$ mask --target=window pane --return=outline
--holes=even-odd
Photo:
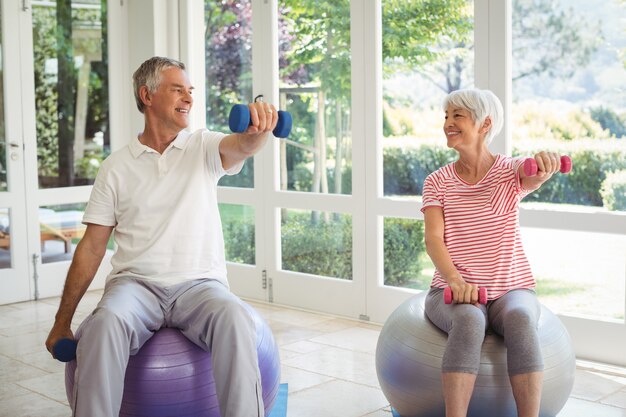
[[[352,177],[351,166],[352,139],[350,122],[351,102],[350,6],[348,0],[321,3],[304,0],[282,0],[279,5],[280,95],[280,107],[291,112],[295,123],[288,139],[281,141],[280,152],[280,190],[288,190],[319,193],[351,194]]]
[[[205,47],[206,85],[206,125],[208,129],[221,132],[229,132],[228,119],[232,105],[241,103],[245,104],[252,101],[252,28],[251,24],[252,8],[250,0],[217,2],[213,0],[205,0],[204,4],[205,16],[205,30],[206,36]],[[235,176],[225,176],[220,180],[219,185],[237,187],[254,187],[253,167],[254,162],[253,158],[248,158],[240,174]]]
[[[86,230],[86,225],[82,224],[82,220],[84,212],[87,203],[75,203],[68,204],[45,206],[41,206],[38,212],[40,228],[40,237],[41,245],[42,263],[47,263],[67,261],[72,259],[75,248],[83,236]],[[107,252],[113,253],[114,247],[113,232],[107,245]]]
[[[39,208],[40,238],[41,244],[42,262],[46,263],[71,260],[76,246],[85,233],[86,226],[82,224],[82,220],[86,203],[78,203],[76,204],[70,204],[51,206],[43,206]]]
[[[219,204],[220,215],[222,220],[223,229],[225,244],[226,260],[231,262],[255,265],[255,221],[254,208],[250,206],[231,204]]]
[[[7,208],[0,208],[0,269],[11,268],[12,266],[11,255],[10,214],[10,210]]]
[[[337,213],[313,211],[283,209],[281,219],[282,269],[291,271],[337,278],[352,280],[352,229],[351,216]]]
[[[92,184],[101,162],[109,153],[109,114],[106,0],[59,0],[33,3],[32,11],[33,25],[34,67],[38,168],[40,188],[48,188]]]
[[[626,34],[623,23],[626,19],[626,3],[613,1],[565,0],[533,1],[513,0],[513,108],[513,151],[515,155],[531,156],[541,150],[552,150],[572,156],[574,170],[568,175],[557,175],[524,200],[600,207],[612,211],[626,211],[626,71],[624,58],[626,51]]]
[[[426,252],[424,240],[424,224],[422,220],[395,218],[384,218],[384,284],[390,286],[424,290],[429,288],[434,274],[434,266]]]
[[[624,320],[625,303],[626,251],[626,236],[622,235],[530,228],[522,228],[523,244],[537,282],[537,291],[542,301],[557,313],[590,316],[595,318]]]
[[[453,159],[454,153],[446,148],[443,132],[443,111],[440,104],[450,91],[474,86],[473,30],[474,24],[473,12],[474,2],[466,0],[454,0],[446,2],[399,0],[382,0],[383,38],[383,161],[384,195],[413,197],[421,195],[423,182],[427,175]]]

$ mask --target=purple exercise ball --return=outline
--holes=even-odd
[[[220,417],[211,362],[211,355],[187,339],[178,329],[162,328],[148,340],[136,355],[130,357],[125,376],[123,398],[119,417],[163,417],[167,416],[188,417],[197,416]],[[280,368],[279,351],[270,328],[252,307],[243,303],[254,319],[256,331],[258,363],[261,375],[262,391],[265,415],[269,414],[275,402],[280,382]],[[68,400],[72,403],[76,359],[67,363],[65,379]]]

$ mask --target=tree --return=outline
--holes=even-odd
[[[281,80],[298,85],[313,84],[319,87],[319,99],[323,101],[318,108],[319,120],[316,126],[316,149],[324,151],[326,136],[335,136],[337,142],[335,147],[334,192],[341,193],[344,152],[344,132],[350,128],[348,124],[351,95],[350,11],[350,1],[322,0],[311,2],[296,0],[286,0],[281,3],[282,28],[281,45]],[[383,10],[383,53],[385,65],[406,68],[431,62],[443,55],[433,49],[441,39],[461,40],[472,28],[465,17],[467,5],[466,0],[385,0]],[[313,190],[327,190],[324,163],[319,151],[315,162]],[[334,123],[325,123],[327,109],[330,117],[334,117]]]
[[[207,72],[206,88],[207,92],[207,114],[208,124],[219,130],[225,129],[228,125],[228,113],[224,110],[235,104],[241,102],[250,102],[252,93],[252,76],[251,69],[252,65],[251,24],[252,11],[251,2],[242,2],[234,0],[224,0],[219,2],[211,1],[205,1],[205,21],[206,25],[205,36],[206,42],[205,65]]]
[[[602,38],[600,22],[593,23],[570,8],[564,8],[558,0],[513,0],[512,23],[512,34],[514,41],[512,47],[513,59],[516,63],[512,77],[514,82],[531,76],[547,75],[552,78],[568,78],[581,66],[588,64],[592,55],[597,49]],[[456,39],[443,38],[436,50],[445,58],[430,67],[423,67],[418,70],[439,88],[447,93],[464,87],[468,82],[467,70],[474,46],[471,31],[465,31]],[[465,27],[472,24],[473,18],[471,13],[463,17]]]

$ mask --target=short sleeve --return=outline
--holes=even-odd
[[[237,175],[241,170],[245,161],[242,161],[227,170],[224,170],[220,154],[219,147],[221,142],[226,135],[222,133],[205,130],[203,133],[203,138],[206,144],[206,158],[209,171],[218,178],[219,178],[225,175]]]
[[[436,182],[434,173],[427,176],[424,182],[423,190],[422,195],[422,206],[421,211],[424,212],[426,208],[433,206],[443,207],[443,196],[440,188]]]
[[[101,167],[96,177],[86,209],[82,221],[85,224],[91,223],[106,226],[116,226],[117,222],[115,216],[115,193],[112,186],[108,182],[108,165],[106,161]]]

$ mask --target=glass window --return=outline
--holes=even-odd
[[[59,0],[32,3],[37,148],[39,183],[40,188],[50,188],[92,184],[101,162],[110,153],[109,138],[109,112],[107,38],[107,9],[105,0]]]
[[[82,223],[86,203],[75,203],[73,204],[68,204],[44,206],[40,207],[38,212],[40,228],[40,239],[41,245],[42,263],[48,263],[66,261],[71,260],[77,244],[84,235],[87,226]],[[109,240],[107,247],[107,251],[113,251],[114,247],[113,233]]]
[[[350,215],[329,212],[283,209],[281,219],[281,250],[282,269],[291,271],[349,280],[352,280],[352,220]]]
[[[280,141],[280,190],[286,190],[321,193],[351,194],[352,181],[351,136],[351,63],[350,40],[350,2],[346,0],[331,2],[313,2],[305,0],[284,0],[279,3],[280,99],[280,107],[292,113],[293,120],[297,120],[288,139]]]
[[[569,155],[573,162],[573,171],[567,175],[557,175],[523,201],[530,202],[580,205],[611,211],[626,211],[626,35],[623,23],[626,19],[626,3],[617,1],[583,0],[532,1],[514,0],[512,21],[513,75],[512,133],[514,155],[531,156],[542,150],[550,150]]]
[[[39,208],[40,237],[42,257],[42,262],[47,263],[60,261],[71,260],[73,255],[74,250],[78,242],[83,236],[87,227],[81,223],[86,204],[84,203],[51,206],[43,206]]]
[[[384,218],[384,242],[383,246],[384,254],[384,285],[421,290],[429,289],[435,269],[426,251],[424,240],[424,224],[422,220],[399,218]]]
[[[448,93],[458,89],[472,87],[474,83],[473,24],[474,1],[456,0],[444,2],[417,2],[410,0],[382,0],[383,38],[383,162],[384,196],[413,197],[421,195],[423,182],[427,175],[453,159],[455,153],[446,147],[443,132],[443,111],[440,104]]]
[[[230,262],[255,265],[255,218],[254,208],[250,206],[233,204],[219,204],[220,216],[221,216],[225,243],[226,260]]]
[[[208,129],[223,132],[229,132],[228,119],[232,105],[241,103],[246,104],[252,101],[252,8],[250,0],[217,2],[212,0],[204,0],[205,21],[206,103],[206,125]],[[249,158],[245,163],[241,173],[235,176],[225,176],[219,181],[220,186],[243,187],[249,188],[254,187],[254,158]]]
[[[626,285],[626,236],[622,235],[532,228],[522,228],[523,244],[537,282],[537,292],[543,302],[554,311],[561,314],[571,314],[603,319],[612,319],[624,321]]]
[[[11,238],[10,231],[11,233],[10,222],[10,210],[7,208],[0,208],[0,269],[12,268],[11,253]]]

